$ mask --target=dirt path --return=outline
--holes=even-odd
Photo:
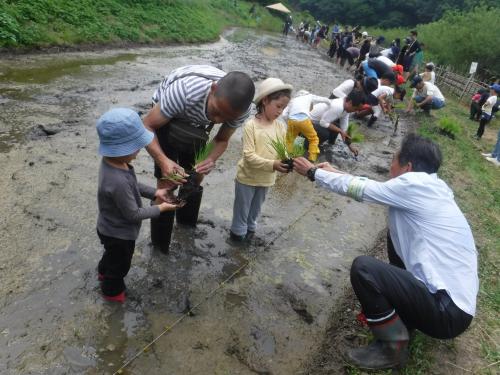
[[[346,77],[330,61],[292,39],[238,30],[217,43],[200,46],[149,48],[93,52],[16,56],[0,62],[0,162],[2,166],[0,208],[2,212],[0,235],[0,346],[0,374],[93,374],[112,373],[183,314],[188,307],[201,303],[194,315],[185,319],[126,368],[128,374],[249,374],[253,373],[298,374],[321,344],[331,313],[343,295],[352,258],[373,248],[385,226],[385,209],[361,204],[318,189],[296,174],[281,177],[266,202],[257,236],[248,247],[236,247],[227,242],[227,231],[231,220],[235,166],[241,151],[241,131],[233,136],[229,148],[206,181],[200,223],[196,229],[176,227],[171,252],[167,255],[156,253],[150,247],[148,222],[143,225],[127,280],[129,301],[122,307],[102,302],[94,269],[102,251],[95,234],[96,207],[97,141],[94,126],[96,118],[111,106],[127,106],[145,111],[155,87],[169,70],[185,64],[210,63],[228,70],[246,70],[255,80],[275,75],[294,85],[325,96]],[[356,162],[338,146],[326,154],[343,169],[378,179],[386,178],[391,157],[405,129],[405,123],[394,138],[390,122],[381,120],[375,129],[362,129],[367,139]],[[152,184],[152,161],[144,151],[134,165],[139,179]],[[249,265],[208,299],[207,295],[247,261]]]

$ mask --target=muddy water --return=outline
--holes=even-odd
[[[96,211],[97,139],[94,127],[96,118],[111,106],[126,106],[145,111],[155,87],[169,70],[185,64],[210,63],[223,69],[247,71],[255,80],[275,75],[294,85],[327,96],[333,87],[347,77],[318,52],[289,39],[235,29],[217,43],[205,45],[24,56],[0,60],[0,162],[2,166],[0,208],[2,212],[0,232],[0,374],[95,374],[112,373],[197,304],[194,314],[183,319],[123,370],[128,374],[296,374],[321,342],[328,316],[347,280],[351,259],[371,248],[378,234],[385,229],[385,212],[381,207],[360,204],[315,188],[311,183],[294,174],[280,177],[268,196],[256,236],[248,246],[234,246],[226,240],[232,214],[233,181],[241,147],[241,132],[236,133],[215,171],[206,178],[200,223],[196,229],[176,227],[170,254],[156,253],[150,246],[148,222],[144,223],[138,240],[132,268],[126,280],[128,300],[123,307],[106,303],[100,298],[95,268],[102,251],[95,232]],[[362,128],[368,140],[360,146],[360,156],[355,161],[339,146],[324,155],[351,172],[384,180],[401,133],[393,137],[389,121],[382,121],[373,129]],[[134,164],[139,179],[153,184],[151,159],[143,151]],[[212,294],[219,284],[248,262],[247,266]]]

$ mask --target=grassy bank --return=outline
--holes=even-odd
[[[51,0],[12,1],[0,0],[0,47],[16,48],[21,47],[41,47],[86,44],[101,44],[119,42],[150,43],[185,43],[209,41],[217,39],[223,29],[229,26],[257,27],[273,31],[281,30],[281,20],[274,16],[261,6],[256,6],[255,13],[250,14],[251,3],[243,1],[221,0],[86,0],[77,1]]]
[[[468,73],[469,65],[473,61],[479,62],[479,68],[486,77],[500,76],[500,61],[498,57],[498,50],[494,46],[495,40],[494,35],[500,35],[500,8],[477,7],[472,12],[450,12],[438,21],[414,27],[419,33],[419,40],[426,44],[424,52],[426,61],[432,61],[439,64],[450,65],[464,73]],[[371,35],[384,35],[387,43],[396,38],[403,38],[409,34],[409,28],[397,28],[389,29],[367,28]]]

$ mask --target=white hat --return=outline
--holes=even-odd
[[[281,79],[277,78],[268,78],[256,84],[256,91],[253,102],[257,104],[266,96],[278,91],[283,90],[292,90],[293,86],[289,84],[285,84]]]
[[[368,36],[368,32],[366,31],[364,31],[360,34],[365,37],[366,36]]]

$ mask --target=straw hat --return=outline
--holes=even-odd
[[[289,84],[285,84],[281,79],[277,78],[267,78],[267,79],[256,84],[256,92],[254,98],[254,103],[258,103],[265,97],[275,92],[282,90],[293,90],[293,86]]]

